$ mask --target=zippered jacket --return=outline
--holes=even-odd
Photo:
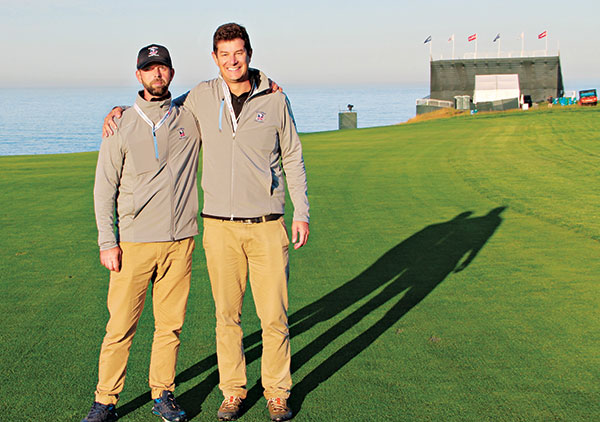
[[[197,218],[198,208],[197,185],[197,171],[200,140],[197,123],[192,114],[172,103],[170,98],[162,101],[150,102],[138,95],[134,106],[124,111],[121,119],[117,120],[118,129],[112,136],[103,139],[98,159],[94,190],[95,213],[99,236],[98,241],[101,251],[117,246],[119,241],[138,242],[154,242],[178,240],[198,234]]]
[[[309,216],[306,177],[301,144],[287,97],[281,92],[272,93],[267,77],[261,71],[237,119],[228,105],[229,89],[221,77],[198,84],[185,96],[184,108],[191,111],[199,122],[203,151],[202,186],[204,193],[203,213],[212,216],[250,218],[273,214],[283,214],[285,206],[284,172],[294,209],[293,220],[309,222]]]

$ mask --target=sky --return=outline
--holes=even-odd
[[[260,69],[282,85],[402,85],[429,84],[430,45],[423,42],[431,34],[433,59],[451,58],[453,44],[447,40],[454,34],[456,58],[474,52],[475,42],[467,42],[468,35],[477,34],[478,56],[497,53],[498,44],[491,41],[499,33],[502,52],[520,53],[522,32],[526,51],[544,50],[546,39],[538,40],[538,34],[547,31],[548,50],[554,55],[559,48],[565,88],[588,81],[600,81],[600,51],[596,29],[600,3],[590,0],[555,1],[511,0],[498,1],[472,0],[438,1],[365,0],[283,2],[274,0],[213,2],[181,0],[82,1],[70,0],[0,0],[0,37],[3,41],[0,70],[0,87],[33,87],[138,86],[134,75],[137,53],[141,47],[153,43],[165,45],[170,50],[176,72],[174,84],[191,87],[196,83],[216,76],[217,69],[210,56],[214,31],[221,23],[236,22],[247,27],[254,52],[251,65]]]

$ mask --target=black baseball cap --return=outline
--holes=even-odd
[[[139,50],[137,61],[137,70],[142,69],[153,63],[160,63],[172,68],[172,63],[169,52],[166,47],[156,44],[151,44]]]

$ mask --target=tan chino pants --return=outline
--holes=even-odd
[[[216,332],[218,365],[220,377],[220,387],[225,397],[232,396],[247,397],[245,356],[242,343],[241,312],[247,281],[248,272],[257,314],[261,322],[263,346],[261,372],[264,394],[267,399],[275,397],[288,398],[291,387],[289,332],[287,320],[288,298],[288,235],[283,219],[255,224],[249,224],[205,218],[203,242],[216,310]]]
[[[152,295],[155,329],[150,362],[149,382],[152,392],[152,398],[157,398],[163,390],[173,391],[177,356],[180,343],[179,336],[183,325],[190,286],[192,255],[195,244],[193,237],[177,241],[144,243],[121,242],[122,256],[121,272],[111,272],[107,303],[110,316],[100,354],[99,365],[99,379],[95,395],[98,402],[105,404],[117,404],[119,392],[123,389],[129,352],[144,305],[147,289],[153,279]]]

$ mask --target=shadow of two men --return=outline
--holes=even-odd
[[[314,338],[292,355],[292,374],[309,362],[328,345],[348,331],[370,314],[387,304],[387,309],[376,322],[328,356],[293,387],[290,402],[294,414],[298,414],[307,395],[341,369],[376,340],[422,300],[453,272],[461,272],[471,263],[502,222],[501,214],[507,207],[498,207],[489,211],[487,215],[477,217],[470,211],[464,212],[447,221],[429,225],[396,245],[360,274],[317,300],[290,315],[289,320],[291,338],[314,332]],[[212,354],[179,374],[176,380],[178,384],[188,381],[206,372],[211,371],[200,383],[179,396],[178,400],[191,419],[202,411],[202,403],[218,384],[218,376],[216,355]],[[245,337],[246,361],[250,363],[260,358],[261,350],[261,331],[259,330]],[[150,398],[149,393],[140,396],[119,408],[119,414],[124,415],[147,403]],[[262,387],[259,379],[249,390],[245,405],[247,411],[262,397]],[[323,331],[317,332],[320,324],[334,319],[356,304],[363,302],[360,306]]]

